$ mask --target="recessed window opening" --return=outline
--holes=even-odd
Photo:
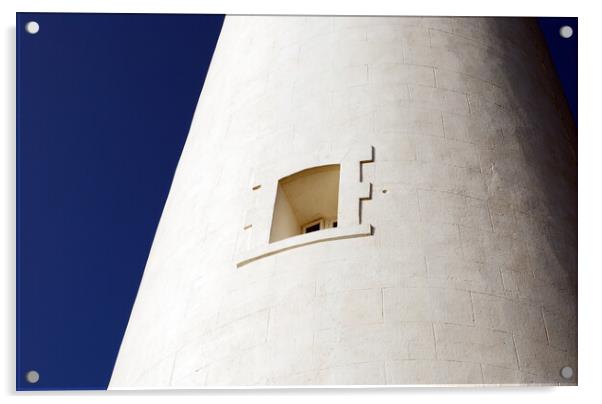
[[[339,185],[340,175],[340,164],[315,167],[304,170],[279,180],[274,208],[270,237],[270,243],[298,235],[319,231],[329,228],[337,227]]]

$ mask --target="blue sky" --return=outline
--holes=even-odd
[[[17,20],[18,43],[17,170],[18,182],[17,255],[18,265],[17,383],[19,389],[103,389],[107,386],[154,235],[222,23],[224,16],[190,15],[19,14]],[[23,374],[30,369],[36,369],[41,375],[39,383],[32,386],[24,382]],[[22,27],[28,20],[39,21],[40,31],[36,36],[25,33]]]

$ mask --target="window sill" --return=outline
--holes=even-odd
[[[372,234],[372,228],[370,224],[362,224],[360,225],[347,227],[329,228],[318,231],[295,236],[269,244],[265,247],[245,252],[237,259],[236,266],[241,267],[256,260],[288,250],[316,243],[334,240],[368,236]]]

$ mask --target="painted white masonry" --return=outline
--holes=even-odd
[[[577,369],[576,330],[576,164],[569,139],[575,135],[536,23],[530,19],[227,16],[155,239],[112,377],[110,389],[244,385],[347,384],[456,384],[577,383],[560,379],[560,369],[567,365]],[[349,151],[374,147],[373,162],[362,164],[362,176],[349,181],[341,179],[341,194],[372,184],[370,196],[361,203],[361,223],[350,219],[334,231],[349,231],[349,226],[373,225],[373,234],[314,243],[265,256],[237,267],[241,242],[265,252],[273,205],[267,193],[296,163],[302,169],[321,164],[341,163]],[[351,218],[359,208],[359,194],[339,202],[344,218]]]

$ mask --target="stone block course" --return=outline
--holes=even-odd
[[[452,361],[434,360],[426,361],[403,360],[401,361],[389,361],[386,363],[387,375],[387,384],[396,385],[420,385],[443,384],[447,385],[468,384],[477,384],[482,383],[482,378],[481,369],[478,364],[472,363]]]
[[[464,291],[438,288],[383,288],[383,295],[384,317],[386,321],[413,321],[436,322],[473,325],[473,315],[469,292]]]
[[[469,362],[493,365],[513,369],[518,369],[517,356],[512,334],[507,332],[493,330],[476,326],[453,324],[435,324],[434,328],[437,350],[437,357],[440,359],[464,362]]]

